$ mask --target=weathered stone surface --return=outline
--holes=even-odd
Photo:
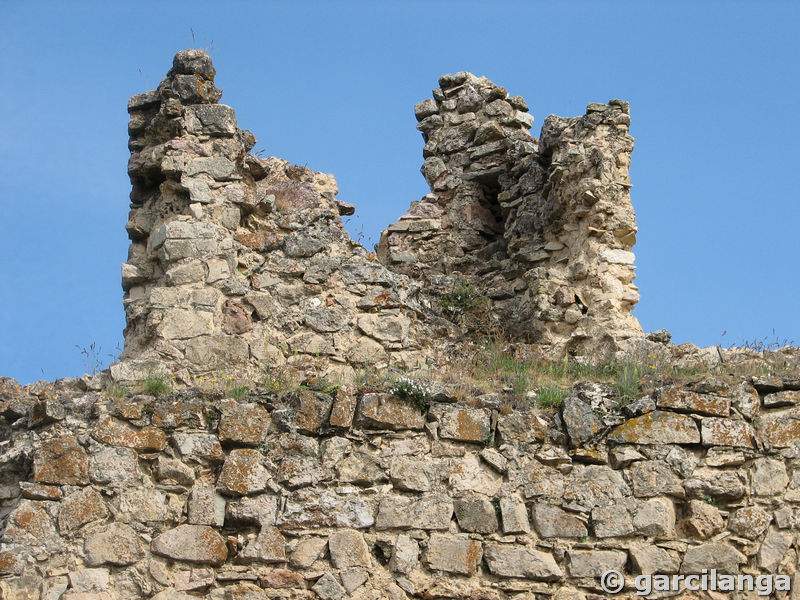
[[[329,491],[311,491],[307,492],[302,490],[289,495],[283,510],[276,521],[279,527],[290,529],[301,529],[327,527],[349,527],[359,529],[372,526],[375,522],[373,515],[373,510],[363,499],[341,496]]]
[[[668,539],[676,537],[675,524],[676,518],[674,504],[669,498],[659,497],[647,500],[638,504],[633,521],[634,528],[638,535],[652,537],[658,539]]]
[[[461,531],[480,533],[486,534],[495,532],[498,528],[498,521],[494,506],[488,499],[479,497],[468,497],[466,498],[456,499],[454,503],[455,515]]]
[[[104,564],[109,564],[117,566],[124,566],[134,564],[145,555],[136,532],[130,526],[120,523],[113,523],[98,531],[87,535],[84,547],[86,555],[86,561],[89,566],[98,566]]]
[[[425,420],[424,416],[416,406],[408,401],[402,400],[389,394],[365,394],[358,403],[358,420],[363,426],[372,428],[401,430],[405,429],[420,430],[424,427]]]
[[[254,538],[248,542],[242,550],[239,555],[240,560],[247,563],[282,563],[286,561],[285,544],[285,539],[278,529],[272,526],[264,526]]]
[[[346,591],[330,573],[327,573],[320,577],[311,589],[323,600],[338,600],[342,598],[346,595]]]
[[[541,581],[555,581],[562,577],[563,573],[554,560],[553,555],[520,546],[493,544],[486,544],[484,555],[489,571],[494,575],[502,577],[511,577],[531,579]]]
[[[660,411],[654,411],[629,420],[616,428],[608,436],[609,441],[620,443],[659,444],[665,443],[684,444],[695,444],[700,442],[700,433],[693,419],[689,416]]]
[[[454,511],[453,501],[448,497],[440,494],[422,495],[415,499],[397,496],[387,496],[380,501],[378,512],[375,522],[376,529],[409,529],[448,530]]]
[[[54,542],[58,536],[50,516],[41,502],[29,501],[23,501],[8,515],[3,538],[4,543],[15,543],[29,547],[48,546],[53,548],[58,544]]]
[[[577,578],[598,578],[608,570],[616,570],[622,572],[627,559],[627,553],[614,550],[570,550],[568,553],[569,562],[568,571],[571,576]]]
[[[680,566],[680,560],[666,550],[655,545],[644,543],[635,543],[629,547],[628,551],[635,570],[638,574],[650,575],[658,573],[665,574],[676,573]]]
[[[584,523],[577,518],[558,507],[542,503],[537,503],[532,510],[533,523],[539,535],[544,538],[580,538],[587,535],[587,529]]]
[[[262,587],[273,589],[306,589],[306,583],[304,578],[299,574],[286,569],[274,569],[260,577],[259,581]]]
[[[742,507],[730,516],[728,528],[737,535],[751,539],[756,539],[766,530],[772,520],[772,516],[759,506]]]
[[[224,498],[218,494],[213,486],[207,485],[197,485],[192,490],[189,496],[187,511],[188,523],[192,524],[213,526],[220,527],[224,524],[226,509],[226,502]]]
[[[567,501],[572,502],[586,509],[612,504],[618,499],[630,495],[630,489],[620,473],[602,465],[576,465],[571,472],[565,483],[563,496]]]
[[[334,427],[347,428],[352,426],[355,414],[357,403],[357,397],[354,390],[349,386],[342,386],[336,392],[335,397],[330,416],[330,425]]]
[[[262,406],[252,403],[241,403],[230,401],[221,405],[222,414],[219,423],[218,432],[220,442],[224,443],[255,446],[263,442],[271,430],[271,423],[269,414]]]
[[[155,523],[163,521],[167,518],[167,499],[164,493],[159,490],[150,488],[125,489],[120,496],[119,506],[122,513],[126,515],[126,518],[143,523]]]
[[[482,547],[480,542],[463,537],[435,533],[431,535],[428,544],[428,549],[425,556],[428,567],[433,570],[466,575],[470,575],[474,573],[480,563],[483,554]]]
[[[498,422],[496,434],[499,440],[503,443],[511,443],[519,445],[531,444],[544,441],[548,427],[547,422],[535,411],[529,410],[527,411],[516,411],[510,415],[506,415]]]
[[[481,409],[472,409],[461,407],[450,406],[430,411],[440,420],[439,434],[441,438],[469,442],[485,442],[491,434],[491,419],[488,411]]]
[[[63,499],[58,515],[58,523],[59,531],[63,534],[79,528],[87,523],[105,518],[109,513],[100,494],[94,488],[88,487],[75,492]]]
[[[435,471],[430,463],[422,459],[410,457],[397,457],[391,461],[390,474],[393,485],[398,489],[406,491],[423,492],[430,491],[437,478]]]
[[[703,569],[717,569],[719,573],[734,574],[739,572],[739,565],[746,562],[746,556],[727,544],[716,542],[710,542],[700,545],[687,548],[680,570],[681,573],[701,573]]]
[[[793,536],[789,533],[772,530],[767,534],[758,550],[757,559],[757,565],[767,573],[776,573],[780,564],[788,554],[792,541]]]
[[[503,479],[501,475],[486,466],[481,462],[478,454],[470,453],[461,458],[451,462],[451,473],[449,477],[449,484],[456,490],[462,492],[473,492],[491,497],[496,496],[501,488]]]
[[[708,417],[701,420],[701,428],[702,444],[709,446],[728,446],[746,448],[753,448],[755,445],[753,441],[754,433],[752,427],[749,423],[725,418],[718,418]]]
[[[753,463],[751,482],[751,493],[757,496],[777,496],[783,493],[789,482],[789,478],[787,474],[785,464],[779,460],[764,457],[756,459]]]
[[[84,485],[89,483],[88,464],[88,457],[84,450],[76,443],[74,436],[54,438],[43,442],[34,455],[34,478],[36,482],[42,483],[61,484]]]
[[[417,565],[419,557],[419,545],[417,541],[404,534],[399,534],[395,542],[391,558],[389,562],[389,569],[393,572],[405,575],[409,575]]]
[[[668,409],[676,411],[720,417],[728,417],[730,413],[730,399],[710,394],[703,394],[679,388],[667,388],[659,394],[657,405],[661,409]]]
[[[746,488],[740,476],[735,472],[721,470],[709,468],[698,468],[691,477],[683,482],[684,489],[688,498],[704,499],[709,497],[717,501],[734,501],[743,497],[746,492]]]
[[[526,534],[530,532],[530,526],[528,518],[526,506],[519,498],[509,497],[499,499],[499,504],[502,521],[503,534]]]
[[[184,458],[193,458],[214,461],[221,461],[225,459],[225,454],[216,436],[206,433],[175,433],[172,438],[179,451]]]
[[[47,485],[37,483],[25,482],[19,482],[19,487],[23,497],[28,499],[37,500],[60,500],[62,496],[61,488],[57,486]]]
[[[271,414],[273,421],[284,431],[294,431],[305,434],[315,434],[320,432],[328,423],[334,401],[329,395],[306,390],[289,393],[284,399],[288,406],[275,410]]]
[[[300,539],[295,548],[291,553],[289,557],[289,564],[293,567],[303,569],[310,567],[322,554],[327,545],[327,538],[306,537]]]
[[[169,483],[186,486],[191,486],[195,480],[195,473],[192,468],[178,460],[165,458],[164,456],[159,456],[156,463],[156,476],[159,481]]]
[[[800,391],[794,390],[786,390],[764,395],[763,403],[765,408],[774,408],[788,406],[792,406],[800,404]]]
[[[340,569],[345,569],[351,567],[371,567],[370,553],[362,533],[358,531],[350,529],[344,529],[334,533],[329,537],[328,542],[331,560],[335,568]]]
[[[499,473],[505,473],[507,470],[508,461],[500,452],[493,448],[486,448],[480,452],[480,457],[495,470]]]
[[[681,523],[682,528],[690,535],[702,540],[707,539],[719,532],[725,527],[725,522],[720,513],[718,508],[704,501],[694,499],[689,501],[686,512],[686,517]]]
[[[112,417],[106,415],[101,417],[91,435],[97,440],[112,446],[120,446],[142,451],[162,451],[166,446],[166,436],[163,430],[153,427],[138,428]]]
[[[232,495],[246,495],[256,493],[264,490],[271,477],[268,472],[262,464],[263,457],[257,450],[247,449],[236,449],[231,451],[224,463],[217,482],[217,487],[222,493]]]
[[[597,435],[604,428],[603,424],[593,411],[589,404],[576,396],[570,396],[564,400],[562,407],[562,418],[573,447],[580,446],[587,442]]]
[[[262,526],[275,524],[278,507],[278,499],[274,496],[262,494],[261,495],[250,497],[245,497],[229,501],[225,506],[225,521],[226,525],[255,525]]]
[[[364,453],[354,453],[347,457],[337,465],[337,474],[340,481],[346,483],[352,483],[357,485],[370,486],[387,480],[384,470],[380,467],[375,458],[368,454]]]
[[[119,484],[132,481],[138,478],[139,474],[138,465],[138,455],[134,450],[122,447],[114,447],[110,448],[104,448],[90,457],[90,478],[95,483],[114,483]]]
[[[226,560],[228,551],[225,541],[215,530],[208,526],[184,524],[163,533],[154,539],[151,544],[151,552],[178,561],[184,561],[203,564],[220,565]]]
[[[794,446],[800,437],[800,407],[794,407],[776,411],[760,416],[756,426],[759,433],[768,443],[777,448],[786,448]]]
[[[74,593],[87,593],[89,594],[106,590],[110,588],[110,575],[108,569],[101,568],[78,569],[69,573],[70,587]]]
[[[666,462],[657,460],[651,461],[639,461],[633,464],[630,469],[630,475],[632,483],[634,496],[644,498],[662,495],[683,496],[684,492],[680,479]]]
[[[627,502],[603,507],[598,507],[592,510],[591,517],[593,531],[595,536],[599,538],[628,536],[634,532],[634,526],[630,508]]]

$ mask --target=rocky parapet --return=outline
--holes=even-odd
[[[524,100],[487,80],[464,72],[442,77],[432,99],[420,103],[414,108],[425,143],[422,172],[432,191],[383,232],[377,254],[390,269],[414,277],[434,293],[447,294],[463,285],[473,286],[477,297],[488,298],[490,321],[510,339],[537,344],[549,355],[604,355],[622,350],[626,340],[643,332],[631,311],[639,297],[635,286],[632,248],[636,232],[635,216],[630,202],[628,168],[633,140],[628,134],[628,104],[617,99],[607,104],[589,104],[586,116],[574,118],[547,117],[539,141],[528,133],[533,121]]]
[[[212,373],[251,372],[286,363],[319,372],[352,371],[352,365],[381,362],[408,365],[418,363],[416,285],[384,268],[369,251],[351,241],[342,226],[340,214],[349,214],[354,208],[334,198],[339,190],[333,177],[275,158],[261,158],[249,152],[256,142],[253,134],[238,127],[233,109],[218,102],[223,93],[214,84],[215,71],[208,56],[198,49],[177,53],[171,70],[156,90],[133,97],[129,103],[131,210],[127,228],[131,242],[128,260],[122,267],[126,324],[123,362],[111,369],[117,379],[138,379],[165,363],[182,378]]]

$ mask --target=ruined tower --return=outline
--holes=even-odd
[[[340,215],[352,213],[353,207],[336,199],[337,186],[333,177],[275,158],[261,158],[249,152],[256,142],[253,134],[238,127],[233,108],[218,103],[222,93],[214,84],[215,70],[208,55],[196,49],[177,53],[172,68],[156,90],[135,96],[129,102],[131,209],[127,229],[131,242],[128,259],[121,269],[126,317],[125,348],[115,374],[119,379],[137,379],[160,364],[169,364],[183,377],[207,374],[254,373],[288,362],[296,367],[327,373],[349,371],[358,363],[391,363],[408,366],[418,363],[416,286],[405,277],[389,271],[344,232]]]
[[[620,350],[629,338],[643,333],[631,311],[639,298],[635,284],[632,248],[636,233],[635,215],[630,201],[628,168],[634,139],[628,134],[629,104],[615,99],[607,104],[589,104],[586,115],[577,118],[547,117],[539,141],[528,133],[533,121],[525,101],[482,77],[463,72],[442,77],[431,98],[416,105],[415,111],[425,142],[423,172],[432,192],[411,206],[409,211],[383,232],[378,248],[379,258],[391,269],[420,281],[426,289],[443,294],[467,281],[481,298],[489,298],[491,314],[507,339],[537,344],[550,356],[577,355],[600,357]]]

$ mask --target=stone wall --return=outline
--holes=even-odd
[[[620,408],[611,385],[579,383],[559,410],[513,411],[498,393],[456,401],[446,386],[432,393],[426,409],[385,393],[358,393],[342,387],[332,395],[307,390],[214,401],[195,390],[159,399],[140,395],[118,399],[79,390],[68,382],[19,388],[6,379],[2,383],[0,466],[3,532],[0,548],[0,588],[4,600],[216,599],[317,598],[569,599],[600,598],[599,575],[611,567],[631,576],[641,573],[690,573],[715,568],[721,573],[794,573],[798,565],[798,527],[800,516],[800,380],[765,377],[728,385],[711,378],[683,388],[667,388]]]
[[[377,254],[388,267],[424,283],[426,288],[443,294],[466,283],[476,287],[477,296],[490,298],[490,315],[508,339],[534,343],[551,355],[607,356],[625,347],[626,340],[643,333],[631,311],[639,298],[634,279],[635,216],[630,201],[628,168],[634,139],[627,133],[630,122],[628,103],[614,99],[608,104],[589,104],[586,115],[577,118],[547,117],[539,141],[528,134],[533,121],[525,101],[482,77],[463,72],[442,77],[431,98],[416,105],[415,111],[425,142],[423,172],[432,192],[411,206],[409,211],[383,232]]]
[[[571,119],[548,116],[539,141],[528,133],[533,121],[522,98],[509,96],[503,88],[467,73],[443,76],[433,98],[414,107],[425,140],[423,173],[433,190],[383,233],[376,256],[351,240],[342,227],[341,214],[352,214],[354,207],[338,199],[335,178],[273,157],[263,158],[250,153],[256,137],[238,127],[234,110],[221,103],[211,59],[200,50],[178,52],[172,68],[156,90],[135,96],[129,102],[131,209],[127,230],[132,243],[122,274],[126,320],[124,353],[111,373],[118,381],[140,380],[149,373],[170,371],[184,381],[222,371],[251,374],[288,363],[302,370],[352,377],[353,368],[366,362],[412,366],[426,362],[431,340],[500,333],[511,341],[534,343],[546,356],[605,356],[620,352],[631,338],[641,338],[642,330],[630,312],[638,299],[631,251],[637,227],[628,192],[628,165],[632,146],[627,103],[591,104],[585,116]],[[484,299],[482,330],[454,320],[441,309],[441,296],[464,285]]]
[[[131,209],[127,229],[131,242],[128,260],[122,267],[126,323],[123,361],[111,369],[116,380],[139,380],[165,365],[182,379],[213,373],[257,372],[289,362],[293,367],[346,375],[363,362],[412,366],[420,361],[419,349],[417,285],[383,267],[372,254],[350,240],[343,228],[340,214],[352,214],[353,207],[334,198],[338,191],[333,177],[275,158],[261,158],[248,152],[256,142],[253,134],[238,127],[233,108],[217,103],[223,93],[214,84],[215,71],[207,54],[191,49],[177,54],[172,69],[156,90],[133,97],[129,103]]]

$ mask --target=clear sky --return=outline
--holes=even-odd
[[[124,320],[119,270],[129,246],[124,228],[128,210],[126,98],[155,87],[170,67],[174,52],[190,47],[206,48],[213,58],[224,102],[235,108],[240,126],[256,133],[258,150],[337,176],[342,200],[356,204],[358,213],[347,225],[352,236],[371,248],[383,229],[428,191],[420,172],[423,142],[416,128],[412,104],[429,97],[441,74],[465,70],[484,76],[526,99],[535,118],[534,136],[548,114],[583,115],[587,103],[618,98],[630,101],[634,138],[632,199],[638,217],[637,274],[642,299],[635,312],[646,331],[667,327],[677,342],[724,345],[758,339],[800,340],[800,206],[797,183],[800,79],[800,2],[734,2],[572,1],[545,2],[370,1],[358,2],[23,2],[0,0],[0,373],[23,382],[79,375],[91,368],[75,346],[101,348],[98,358],[107,364],[122,343]]]

